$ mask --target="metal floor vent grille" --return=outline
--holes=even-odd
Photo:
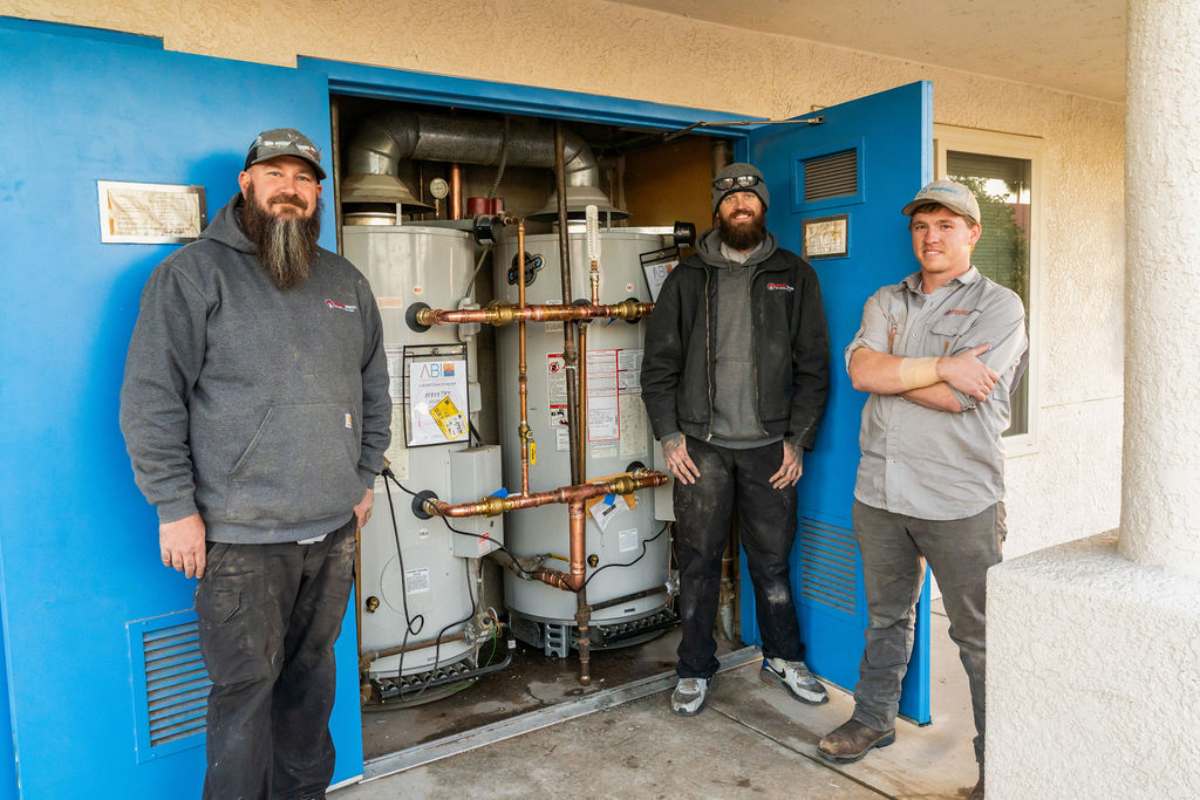
[[[799,522],[797,534],[803,544],[801,556],[802,573],[800,593],[804,598],[852,615],[857,613],[857,566],[859,557],[856,538],[852,530],[842,528],[811,518],[801,516]]]
[[[804,184],[804,201],[810,202],[843,195],[852,195],[857,192],[858,176],[858,162],[856,150],[850,149],[828,155],[805,160],[803,164]]]
[[[138,745],[139,761],[200,744],[203,740],[208,693],[211,683],[200,652],[198,625],[193,611],[185,611],[153,619],[128,623],[138,718]]]

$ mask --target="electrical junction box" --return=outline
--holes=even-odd
[[[499,445],[487,445],[455,451],[450,454],[451,490],[450,503],[474,502],[492,494],[503,487],[501,468],[501,451]],[[487,517],[446,518],[448,522],[458,530],[484,537],[466,536],[450,531],[452,552],[456,556],[466,558],[480,558],[497,549],[504,541],[503,515]]]

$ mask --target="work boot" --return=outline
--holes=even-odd
[[[982,775],[968,797],[968,800],[984,800],[985,796],[984,779]]]
[[[786,661],[780,658],[764,659],[760,673],[760,679],[768,684],[781,685],[792,695],[804,703],[816,705],[824,703],[828,700],[827,689],[811,673],[803,661]]]
[[[852,763],[861,760],[871,749],[886,747],[895,741],[895,729],[875,730],[853,718],[821,739],[818,744],[818,753],[823,759],[836,763]]]
[[[694,716],[703,710],[713,679],[695,678],[680,678],[672,695],[670,702],[672,712],[682,716]]]

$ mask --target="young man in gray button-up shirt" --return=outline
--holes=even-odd
[[[982,770],[984,745],[985,595],[987,569],[1000,561],[1004,527],[1004,452],[999,438],[1010,422],[1010,397],[1023,372],[1028,345],[1023,304],[1016,294],[980,274],[971,264],[971,251],[982,233],[978,203],[968,187],[942,179],[926,186],[902,211],[911,217],[912,249],[922,269],[898,284],[884,286],[867,301],[860,330],[844,352],[854,388],[871,394],[863,412],[860,434],[861,455],[855,492],[854,523],[862,553],[869,612],[869,626],[852,719],[822,739],[818,750],[827,759],[840,762],[858,761],[871,749],[892,743],[902,681],[913,644],[914,613],[927,559],[938,579],[956,643],[969,678],[977,732],[974,749]],[[971,797],[983,797],[982,776]]]

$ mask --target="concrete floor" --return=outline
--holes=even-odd
[[[696,718],[680,719],[669,712],[666,693],[660,694],[334,793],[333,800],[368,800],[466,797],[521,798],[544,793],[566,793],[593,798],[753,798],[793,797],[855,800],[859,798],[964,798],[977,779],[971,744],[973,729],[966,680],[955,648],[948,638],[946,617],[933,614],[933,725],[921,728],[899,721],[897,742],[856,764],[833,768],[814,755],[818,737],[847,719],[852,708],[852,697],[833,688],[830,702],[820,707],[806,706],[758,680],[758,663],[722,673],[706,710]]]

